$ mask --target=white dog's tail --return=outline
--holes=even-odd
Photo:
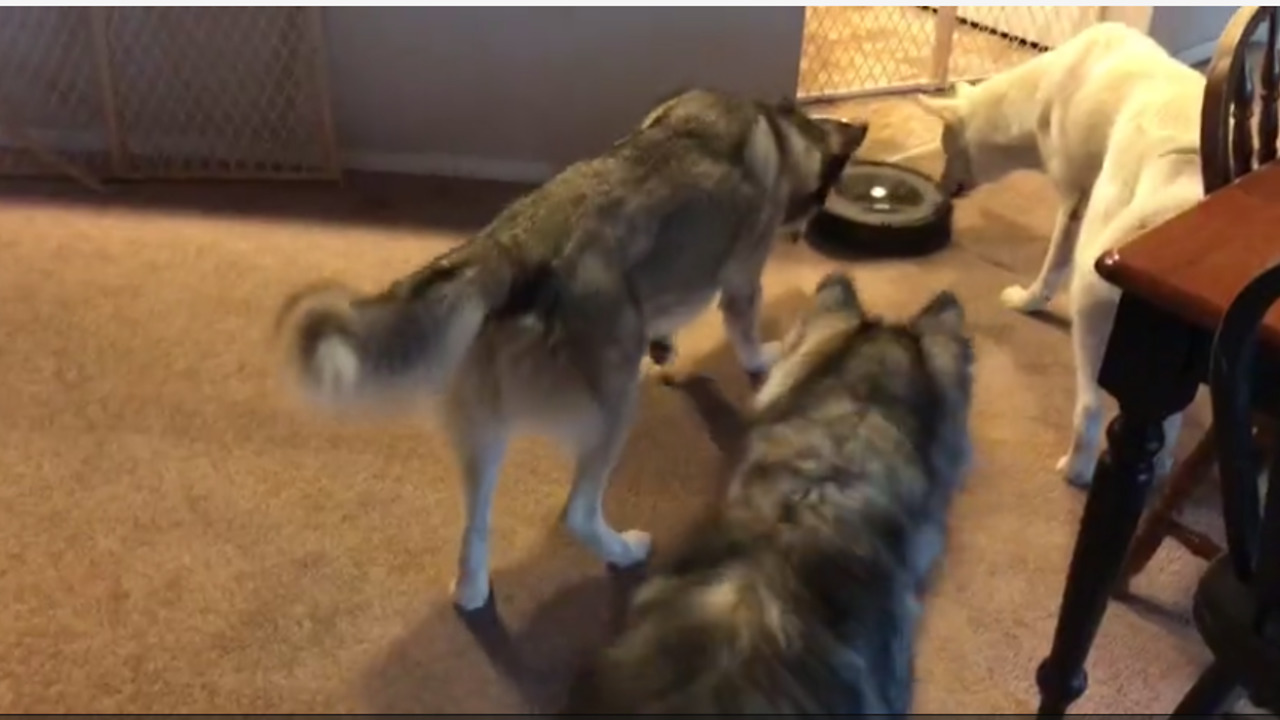
[[[443,255],[418,272],[400,280],[384,293],[366,296],[338,283],[320,283],[297,292],[284,303],[277,320],[277,332],[284,344],[287,370],[309,398],[329,406],[346,406],[401,398],[407,395],[438,392],[446,386],[467,355],[490,311],[509,294],[513,274],[500,254],[489,253],[474,241]]]

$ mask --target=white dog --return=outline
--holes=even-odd
[[[1049,247],[1038,276],[1029,286],[1010,286],[1000,294],[1008,308],[1030,313],[1044,308],[1069,275],[1072,330],[1077,386],[1073,441],[1057,467],[1073,485],[1089,485],[1097,460],[1102,428],[1101,391],[1097,380],[1120,292],[1095,273],[1094,262],[1104,253],[1198,202],[1204,194],[1198,150],[1204,76],[1178,61],[1147,35],[1120,23],[1100,23],[1049,52],[975,86],[958,85],[953,98],[918,97],[923,107],[944,121],[941,143],[946,158],[942,188],[955,196],[1018,169],[1040,170],[1050,177],[1062,199]],[[1168,473],[1181,418],[1180,414],[1165,422],[1165,447],[1158,459],[1158,472]]]

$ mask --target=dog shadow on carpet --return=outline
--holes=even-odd
[[[492,599],[484,608],[463,615],[437,597],[426,616],[382,654],[363,679],[362,695],[370,711],[380,713],[501,713],[556,712],[580,664],[620,628],[630,596],[645,576],[645,569],[607,570],[558,527],[552,527],[526,561],[494,569]],[[643,381],[639,415],[606,497],[606,515],[617,529],[639,527],[653,534],[655,559],[661,563],[664,554],[723,493],[731,463],[740,450],[746,425],[741,412],[751,392],[728,343],[719,343],[714,351],[664,373],[653,373]],[[806,295],[798,290],[768,302],[761,315],[764,338],[780,338],[805,305]],[[710,438],[710,444],[691,439],[699,433]]]

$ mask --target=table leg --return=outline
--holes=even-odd
[[[1038,717],[1061,717],[1086,690],[1088,682],[1084,666],[1106,609],[1111,589],[1119,575],[1128,547],[1136,531],[1155,472],[1154,460],[1163,443],[1163,418],[1136,412],[1122,405],[1121,412],[1109,425],[1106,432],[1107,448],[1100,460],[1086,503],[1069,570],[1051,651],[1038,668],[1036,679],[1041,695]]]
[[[1182,508],[1195,492],[1212,479],[1216,464],[1216,447],[1211,426],[1189,454],[1177,464],[1174,472],[1167,480],[1165,489],[1139,526],[1137,533],[1128,550],[1113,596],[1124,598],[1129,595],[1130,581],[1147,567],[1166,538],[1173,538],[1185,544],[1185,538],[1177,517]],[[1197,555],[1205,548],[1189,547]],[[1206,559],[1211,559],[1221,552],[1219,548]]]

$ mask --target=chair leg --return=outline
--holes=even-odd
[[[1236,679],[1216,660],[1204,671],[1178,704],[1171,716],[1212,716],[1223,712],[1239,689]]]
[[[1216,451],[1211,427],[1183,461],[1179,464],[1167,483],[1156,504],[1146,515],[1127,553],[1113,596],[1121,597],[1129,594],[1130,581],[1147,566],[1169,533],[1177,512],[1190,496],[1210,478],[1216,459]]]

